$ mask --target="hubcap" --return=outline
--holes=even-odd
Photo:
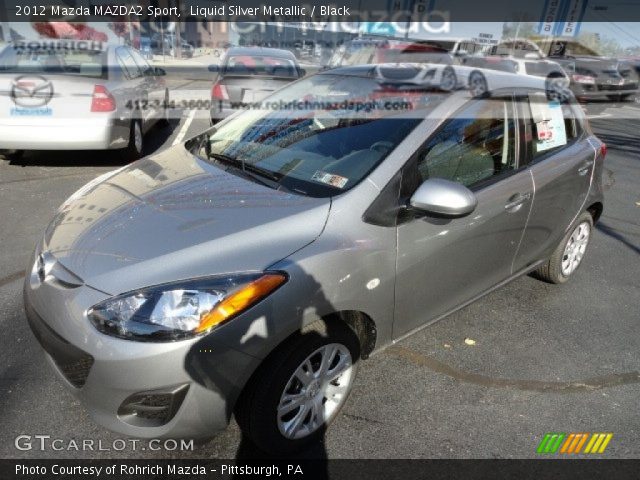
[[[445,70],[443,73],[442,79],[441,88],[448,91],[454,89],[456,81],[455,76],[453,72],[449,70]]]
[[[137,152],[141,152],[142,150],[142,144],[143,140],[142,138],[142,134],[139,123],[137,121],[134,125],[134,145],[135,147]]]
[[[590,224],[587,222],[583,222],[578,225],[571,235],[565,247],[561,264],[561,271],[564,276],[567,277],[573,273],[579,265],[583,257],[590,238]]]
[[[350,387],[353,379],[353,368],[351,355],[346,346],[336,343],[332,343],[319,348],[310,355],[298,366],[288,382],[281,396],[277,411],[277,421],[279,430],[283,436],[289,439],[298,439],[309,435],[333,419],[346,399]]]
[[[483,79],[480,75],[475,75],[471,80],[471,89],[473,94],[476,95],[480,95],[485,93],[486,92],[486,88],[485,83]]]

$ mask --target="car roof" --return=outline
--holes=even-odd
[[[237,55],[260,56],[268,56],[286,58],[295,60],[295,56],[288,50],[272,48],[262,47],[232,47],[227,50],[226,55],[229,56]]]

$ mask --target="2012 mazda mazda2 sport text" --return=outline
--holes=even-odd
[[[61,207],[35,250],[24,287],[27,318],[53,367],[99,423],[122,434],[148,438],[206,437],[225,428],[233,413],[248,437],[267,452],[286,453],[319,438],[344,404],[353,385],[359,360],[461,307],[514,278],[532,272],[547,282],[564,283],[579,267],[603,206],[601,178],[606,147],[593,135],[580,107],[571,100],[548,99],[545,92],[512,87],[475,99],[466,91],[444,92],[397,80],[416,77],[415,66],[373,66],[334,69],[293,83],[268,98],[262,108],[240,112],[193,139],[98,178],[74,194]]]

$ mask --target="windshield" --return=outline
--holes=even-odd
[[[93,50],[78,50],[67,48],[42,48],[20,47],[11,45],[0,53],[0,73],[23,73],[40,74],[38,73],[73,75],[87,77],[102,78],[106,76],[105,60],[106,52]]]
[[[346,191],[362,180],[425,118],[427,111],[442,101],[444,94],[411,86],[389,84],[383,77],[365,78],[351,75],[321,74],[299,81],[269,97],[256,108],[242,113],[208,132],[198,143],[199,156],[211,161],[231,164],[239,174],[250,170],[254,174],[262,172],[273,188],[281,188],[300,194],[318,197],[332,196]]]

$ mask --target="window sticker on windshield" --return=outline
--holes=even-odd
[[[333,186],[333,187],[342,188],[348,183],[349,179],[338,175],[321,171],[316,171],[312,177],[312,180]]]
[[[540,121],[536,125],[538,140],[536,143],[536,152],[541,152],[555,148],[567,144],[567,138],[564,120],[564,115],[560,103],[554,101],[547,104],[546,110],[549,120]]]

